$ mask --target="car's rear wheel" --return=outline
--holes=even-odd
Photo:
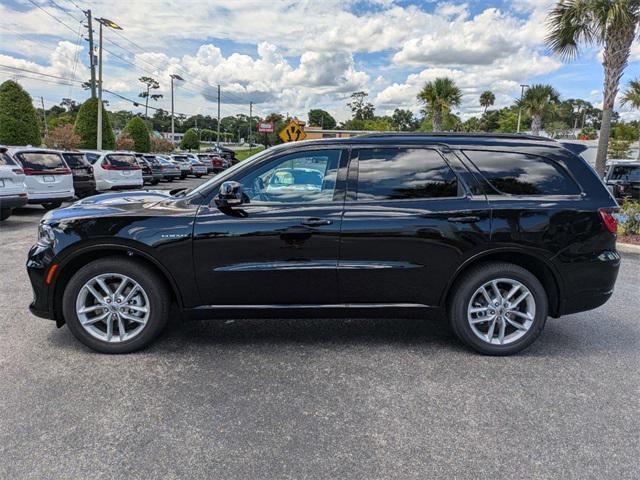
[[[545,325],[548,309],[548,301],[546,291],[538,279],[529,271],[517,265],[506,263],[485,263],[467,272],[456,282],[449,304],[449,316],[454,333],[463,343],[481,353],[491,355],[509,355],[523,350],[536,340]]]
[[[66,322],[74,336],[83,343],[93,349],[105,353],[129,353],[146,346],[162,331],[167,321],[169,309],[169,296],[163,279],[154,271],[142,263],[117,257],[109,257],[95,261],[80,269],[71,279],[65,289],[63,296],[63,312]]]
[[[0,211],[0,221],[3,221],[9,218],[12,212],[12,209],[10,208],[1,208]]]
[[[58,208],[62,205],[62,201],[52,201],[54,202],[50,202],[42,204],[43,208],[46,210],[50,210]]]

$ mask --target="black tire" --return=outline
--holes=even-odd
[[[150,183],[155,186],[156,185],[158,185],[160,180],[159,179],[155,179]]]
[[[453,287],[448,307],[449,320],[455,334],[464,344],[482,354],[499,356],[517,353],[525,349],[535,341],[543,329],[548,315],[548,300],[546,292],[539,280],[529,271],[517,265],[500,262],[482,264],[463,274]],[[503,345],[492,344],[479,338],[473,331],[467,319],[467,308],[476,290],[486,283],[497,278],[506,278],[515,280],[523,284],[531,293],[535,302],[535,312],[534,319],[528,331],[521,337],[511,343]]]
[[[180,177],[181,181],[182,180],[186,179],[187,175],[185,174],[181,174]]]
[[[152,342],[162,331],[167,323],[170,307],[169,294],[165,282],[157,273],[142,262],[120,257],[107,257],[89,263],[76,272],[67,285],[63,295],[63,314],[67,324],[72,333],[80,342],[93,349],[102,353],[116,354],[129,353],[143,348]],[[138,282],[147,295],[150,305],[149,319],[140,333],[131,339],[118,343],[110,343],[94,337],[82,327],[76,313],[76,299],[83,285],[92,278],[103,273],[117,273],[125,275]]]
[[[0,211],[0,221],[3,221],[9,218],[12,212],[12,209],[10,208],[1,208]]]
[[[201,178],[202,176],[202,174],[195,174],[196,179],[197,178]]]
[[[58,208],[62,205],[62,201],[52,201],[54,202],[49,202],[41,205],[46,210],[50,210]]]
[[[166,180],[169,182],[173,182],[174,180],[174,178],[172,177],[168,177]]]

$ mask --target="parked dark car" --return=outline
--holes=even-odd
[[[60,153],[71,170],[73,178],[73,185],[76,197],[81,198],[96,194],[96,184],[93,172],[93,167],[87,160],[82,152],[72,151],[63,151]]]
[[[615,198],[620,200],[629,199],[640,201],[640,161],[610,161],[607,164],[604,180],[605,184],[610,188]]]
[[[235,151],[229,148],[222,146],[215,146],[207,150],[208,153],[212,153],[220,155],[222,158],[227,159],[230,163],[231,166],[239,162],[236,158],[236,154]]]
[[[155,159],[155,156],[138,153],[135,154],[137,163],[140,165],[142,171],[143,181],[144,183],[148,183],[152,185],[157,185],[163,177],[159,165]]]
[[[543,329],[546,319],[597,308],[611,297],[621,261],[616,249],[616,203],[588,163],[553,140],[515,135],[388,135],[303,142],[272,147],[216,176],[191,191],[174,191],[174,195],[152,192],[99,195],[45,215],[39,227],[38,243],[29,251],[28,272],[35,295],[30,308],[36,315],[67,324],[78,340],[101,352],[126,353],[148,345],[164,328],[173,302],[185,319],[263,317],[386,316],[390,317],[425,316],[429,311],[447,315],[456,335],[467,345],[484,354],[501,355],[516,353],[531,344]]]

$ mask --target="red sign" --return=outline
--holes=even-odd
[[[273,133],[275,129],[275,127],[274,123],[268,122],[260,122],[258,126],[258,132],[261,133]]]

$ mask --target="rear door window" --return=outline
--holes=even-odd
[[[465,150],[464,153],[476,167],[497,193],[512,195],[577,195],[581,193],[580,188],[564,169],[553,161],[539,156],[514,152],[505,152]]]
[[[44,171],[60,169],[66,169],[67,166],[59,154],[50,152],[25,152],[17,154],[22,164],[24,169],[29,169],[33,171]]]
[[[360,149],[357,154],[358,170],[357,201],[413,199],[456,197],[460,195],[458,180],[453,171],[437,151],[430,149],[375,148],[377,149]]]

